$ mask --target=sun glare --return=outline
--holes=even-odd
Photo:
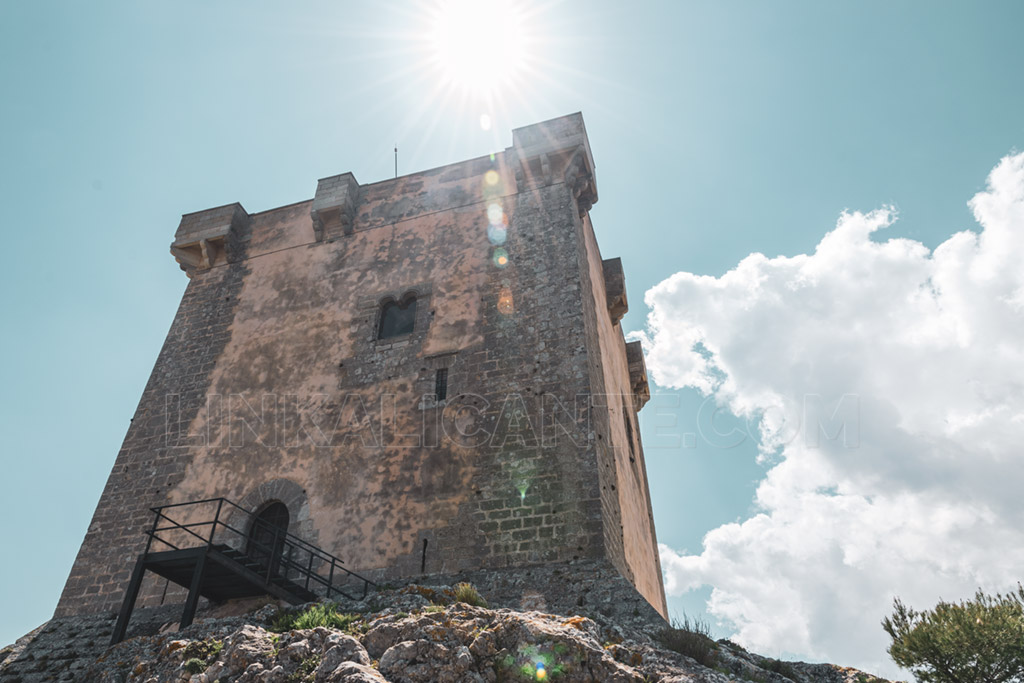
[[[432,38],[434,44],[435,56],[444,78],[449,82],[479,94],[488,94],[512,80],[522,68],[526,53],[522,16],[512,0],[440,0],[435,10]]]

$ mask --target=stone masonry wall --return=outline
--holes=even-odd
[[[593,391],[601,398],[593,400],[598,434],[602,437],[597,440],[605,544],[608,555],[626,578],[667,618],[667,609],[637,412],[639,407],[630,386],[624,338],[619,324],[613,321],[607,310],[601,255],[588,216],[579,227],[587,261],[585,282],[591,296],[584,304],[585,310],[596,311],[588,320],[589,359],[599,358],[600,362],[591,361]]]
[[[189,461],[180,450],[167,443],[168,420],[190,420],[205,404],[208,379],[227,340],[238,294],[247,271],[245,262],[241,261],[210,272],[209,277],[189,283],[101,496],[56,610],[56,616],[92,613],[116,608],[126,587],[135,558],[144,546],[143,532],[152,524],[153,516],[148,508],[166,501],[171,491],[182,482]],[[148,584],[156,586],[151,577]]]
[[[643,516],[646,480],[620,495],[609,494],[625,476],[612,453],[623,437],[606,407],[591,409],[594,393],[607,393],[611,374],[628,386],[622,349],[601,340],[598,304],[585,216],[596,196],[581,118],[576,114],[530,135],[516,131],[530,146],[361,187],[346,175],[344,196],[294,204],[236,221],[224,261],[186,262],[191,279],[57,608],[57,617],[117,609],[152,516],[149,507],[223,496],[255,510],[276,499],[290,507],[291,531],[342,558],[353,569],[392,578],[608,559],[664,615],[664,596],[649,580],[657,559],[652,527]],[[377,339],[381,302],[417,297],[416,322],[411,335]],[[139,599],[143,607],[180,600],[181,592],[150,576]],[[448,370],[448,397],[437,401],[433,395],[436,371]],[[201,521],[183,509],[181,521]]]

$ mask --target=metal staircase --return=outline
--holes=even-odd
[[[137,559],[111,639],[112,646],[124,639],[145,573],[149,571],[189,590],[180,623],[182,629],[192,623],[201,596],[215,602],[266,594],[296,604],[337,596],[362,600],[376,584],[344,567],[341,560],[282,529],[270,526],[244,508],[223,497],[151,508],[155,515],[152,528],[146,531],[148,538],[145,551]],[[154,543],[171,549],[154,552]]]

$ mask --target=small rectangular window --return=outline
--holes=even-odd
[[[630,461],[635,462],[634,432],[631,418],[626,411],[625,406],[623,409],[623,416],[626,430],[627,438],[630,454]]]
[[[448,379],[448,371],[445,367],[436,371],[435,382],[435,397],[437,401],[445,400],[447,395]]]

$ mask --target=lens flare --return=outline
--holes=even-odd
[[[488,206],[501,201],[502,188],[498,185],[489,185],[485,180],[482,186],[482,195],[487,202]]]
[[[490,116],[486,114],[482,114],[479,119],[480,126],[482,130],[487,131],[491,129],[492,122]]]
[[[493,225],[501,225],[504,220],[504,212],[500,204],[492,203],[487,206],[487,215],[489,223]]]
[[[500,247],[495,249],[492,256],[492,260],[495,266],[499,268],[505,268],[509,263],[509,255],[505,249]]]
[[[507,240],[507,229],[501,226],[488,225],[487,230],[487,236],[492,245],[499,246],[504,244]]]
[[[486,184],[490,186],[496,186],[500,179],[499,175],[494,169],[486,171],[484,178]]]
[[[544,663],[539,660],[536,664],[536,680],[544,680],[546,677],[546,669]]]
[[[514,311],[514,304],[511,289],[505,288],[500,293],[497,305],[498,311],[504,315],[511,315]]]

